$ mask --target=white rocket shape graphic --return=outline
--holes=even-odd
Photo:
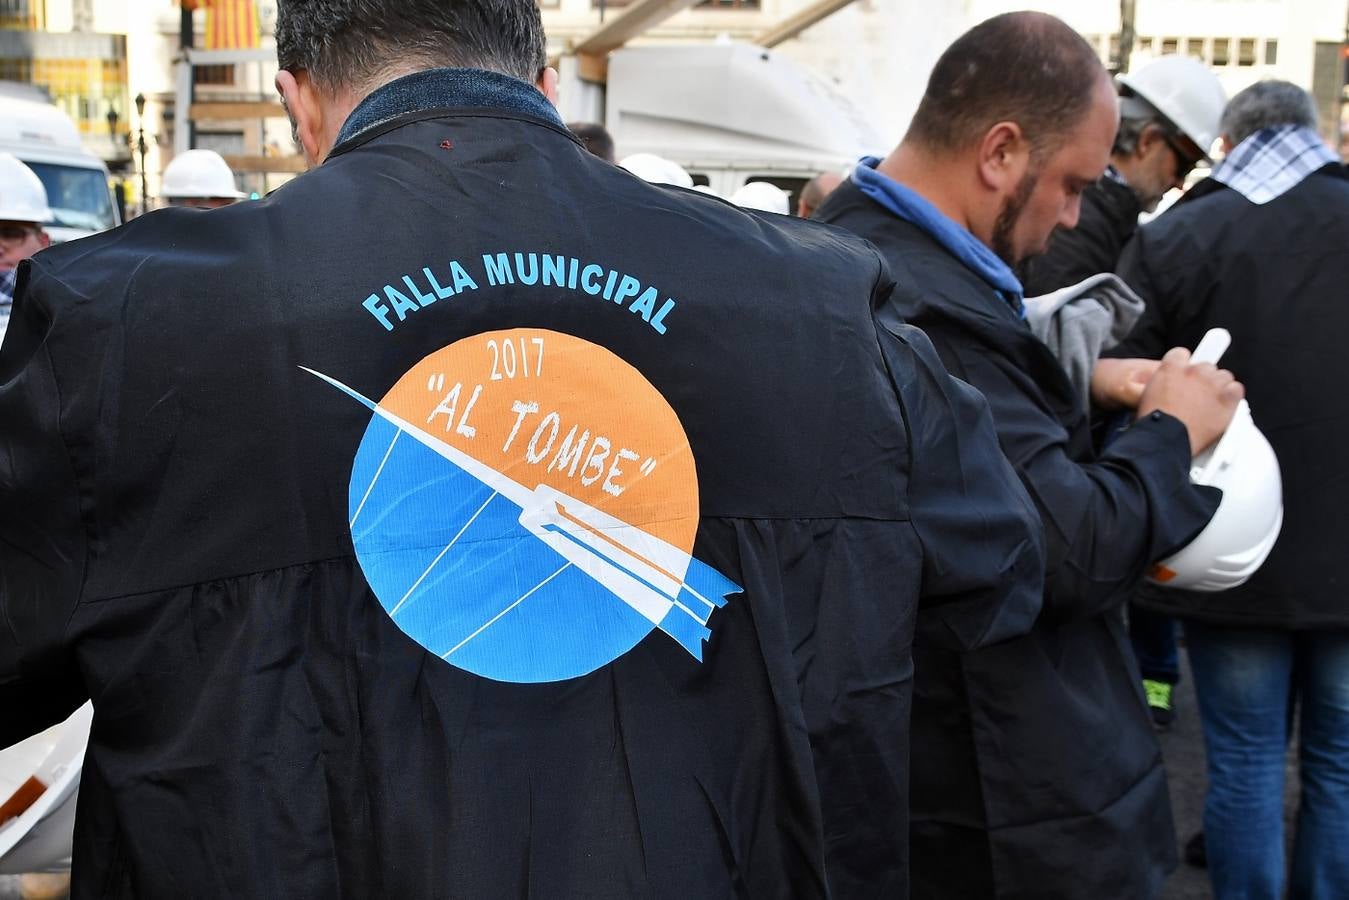
[[[386,409],[338,381],[312,369],[301,367],[364,405],[388,422],[522,509],[518,522],[533,535],[685,648],[695,659],[702,660],[702,643],[712,635],[706,625],[713,610],[725,605],[727,595],[742,592],[742,588],[676,546],[542,483],[531,490]]]

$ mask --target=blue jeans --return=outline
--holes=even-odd
[[[1143,678],[1174,685],[1180,682],[1180,668],[1175,619],[1167,614],[1152,612],[1130,603],[1129,610],[1129,635],[1134,654]]]
[[[1349,897],[1349,631],[1293,632],[1229,628],[1186,623],[1186,637],[1205,738],[1209,784],[1204,814],[1208,868],[1216,900],[1281,900],[1286,876],[1283,827],[1285,759],[1295,703],[1299,709],[1300,776],[1302,784],[1293,854],[1290,897],[1294,900],[1326,900]]]

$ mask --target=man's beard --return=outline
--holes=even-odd
[[[1012,241],[1013,232],[1038,182],[1039,170],[1031,169],[1019,182],[1013,195],[1006,200],[994,224],[991,250],[1011,268],[1017,269],[1026,259],[1017,257]]]

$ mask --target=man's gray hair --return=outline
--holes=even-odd
[[[1235,146],[1262,129],[1288,125],[1316,128],[1318,119],[1315,101],[1309,93],[1297,85],[1282,80],[1263,80],[1239,92],[1227,104],[1220,121],[1220,131]]]
[[[1168,133],[1176,132],[1174,126],[1147,101],[1125,88],[1120,99],[1120,107],[1121,117],[1112,149],[1112,155],[1127,157],[1132,156],[1137,150],[1142,135],[1149,126],[1155,126]]]
[[[305,70],[316,83],[326,87],[372,88],[390,73],[438,67],[469,67],[501,72],[532,84],[546,64],[545,37],[536,0],[279,0],[275,32],[279,67],[289,71]]]

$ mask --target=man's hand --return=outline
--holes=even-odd
[[[1188,430],[1192,456],[1197,456],[1217,440],[1230,424],[1239,401],[1244,397],[1244,386],[1228,371],[1207,363],[1190,365],[1190,351],[1175,347],[1167,353],[1148,382],[1138,405],[1137,417],[1141,418],[1155,411],[1165,412],[1180,420]]]
[[[1099,360],[1093,370],[1090,388],[1090,394],[1093,405],[1104,411],[1114,411],[1137,408],[1150,378],[1161,364],[1160,360],[1138,359],[1105,359]]]

